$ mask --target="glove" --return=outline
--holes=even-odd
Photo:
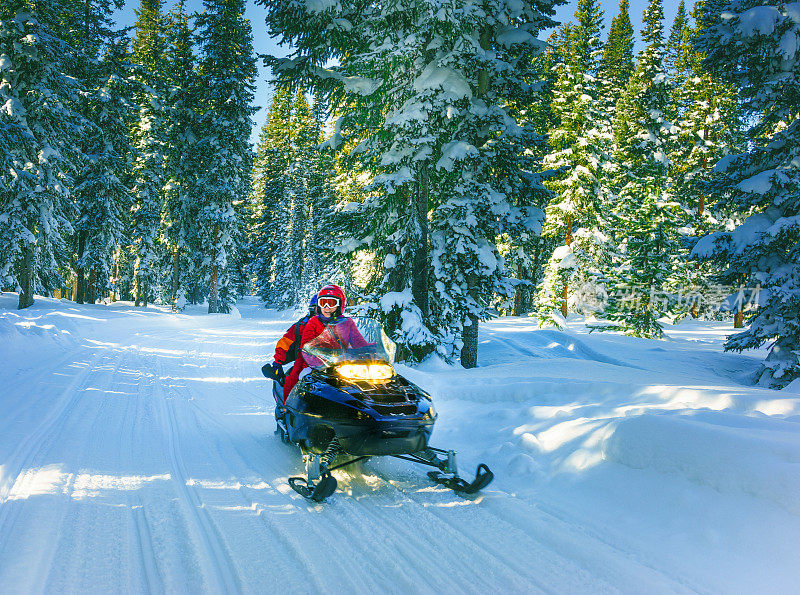
[[[281,383],[285,377],[282,366],[280,363],[274,361],[270,364],[264,364],[262,367],[262,372],[265,377],[270,378],[278,378]]]
[[[271,366],[277,377],[281,379],[281,383],[285,378],[285,374],[283,369],[283,365],[273,360]]]

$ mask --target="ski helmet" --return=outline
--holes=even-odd
[[[340,317],[346,306],[346,297],[342,289],[338,286],[330,283],[322,288],[317,295],[317,299],[319,300],[324,297],[331,297],[336,298],[339,302],[339,306],[336,311],[336,315]]]

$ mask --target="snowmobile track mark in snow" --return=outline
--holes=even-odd
[[[372,516],[377,524],[388,525],[388,531],[397,536],[396,547],[433,590],[441,592],[494,592],[501,583],[507,592],[553,592],[552,588],[539,581],[536,567],[522,562],[511,563],[502,553],[502,547],[507,544],[505,540],[495,548],[491,548],[481,537],[480,531],[474,531],[470,519],[460,522],[454,521],[451,517],[471,509],[475,504],[457,495],[448,489],[432,486],[427,480],[415,475],[413,479],[421,479],[420,483],[412,490],[405,490],[378,474],[383,489],[369,497],[369,506],[359,508]],[[433,582],[433,577],[438,575],[438,568],[445,556],[454,558],[446,564],[452,568],[463,566],[464,555],[469,558],[472,575],[467,577],[464,572],[441,577],[441,583]],[[402,550],[401,544],[422,542],[428,545],[443,541],[457,543],[460,554],[450,554],[433,546],[430,552],[416,550],[411,545]],[[442,506],[441,496],[451,494],[454,502],[466,502],[465,506]],[[420,558],[432,560],[432,568],[426,569],[420,567]],[[388,510],[403,511],[400,516],[386,514]],[[391,498],[391,502],[381,504],[380,498]],[[394,492],[400,499],[392,498],[387,492]],[[346,498],[341,503],[350,503]],[[361,498],[353,503],[362,503]],[[429,487],[437,488],[430,492]],[[488,509],[481,507],[482,512]]]
[[[240,592],[241,588],[231,561],[221,545],[222,539],[195,489],[188,484],[188,476],[178,444],[178,426],[173,406],[163,393],[159,380],[163,376],[161,363],[157,361],[154,387],[157,400],[162,410],[161,419],[165,422],[164,431],[165,446],[169,457],[174,479],[181,499],[184,504],[183,508],[188,512],[199,534],[205,553],[205,558],[210,565],[219,591],[230,592]]]
[[[82,370],[78,372],[61,392],[61,400],[34,432],[21,442],[8,458],[6,477],[6,485],[0,485],[0,537],[9,535],[14,522],[7,499],[19,478],[21,472],[54,443],[62,428],[66,425],[71,413],[81,400],[81,393],[85,389],[98,361],[109,356],[101,352],[94,355]],[[115,369],[119,369],[123,355],[119,353],[114,361]],[[0,553],[5,545],[0,540]]]

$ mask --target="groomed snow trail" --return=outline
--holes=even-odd
[[[711,570],[705,573],[675,553],[691,533],[674,535],[677,545],[661,553],[641,535],[669,524],[646,506],[633,511],[631,534],[619,523],[626,515],[613,513],[615,497],[629,507],[630,489],[678,492],[696,503],[709,497],[706,488],[687,489],[684,480],[654,480],[651,474],[672,472],[646,463],[645,477],[628,471],[636,465],[625,446],[641,436],[630,426],[618,441],[607,440],[606,466],[585,466],[583,475],[562,473],[563,461],[581,450],[560,451],[545,444],[558,428],[544,420],[571,422],[571,438],[579,437],[581,424],[600,426],[620,405],[614,391],[640,394],[635,374],[646,374],[660,383],[670,370],[647,369],[653,360],[635,357],[614,343],[590,344],[574,334],[527,331],[527,321],[488,324],[481,334],[485,367],[472,371],[444,368],[400,369],[434,393],[440,412],[433,445],[457,448],[464,476],[485,459],[499,478],[483,494],[465,499],[428,482],[424,469],[393,459],[374,459],[336,473],[341,489],[324,504],[310,503],[288,488],[287,477],[303,472],[299,452],[276,438],[270,385],[259,372],[290,320],[271,317],[253,302],[242,305],[240,316],[175,315],[157,308],[135,309],[126,305],[84,306],[40,298],[32,308],[17,314],[11,305],[16,296],[0,295],[0,380],[0,584],[4,593],[57,592],[356,592],[473,593],[484,592],[679,592],[712,591],[732,585]],[[779,513],[783,499],[794,494],[791,484],[785,494],[752,501],[765,509],[756,521],[781,519],[787,540],[798,536],[796,511]],[[670,425],[650,425],[642,431],[669,438]],[[730,383],[723,391],[732,400],[748,390]],[[788,570],[770,585],[780,587],[797,575]],[[537,374],[536,361],[547,361],[547,373]],[[592,370],[602,371],[604,382],[592,381]],[[718,353],[707,348],[706,364]],[[702,370],[688,370],[688,376],[703,376]],[[526,440],[538,442],[537,449],[526,448]],[[650,525],[638,513],[654,515]]]

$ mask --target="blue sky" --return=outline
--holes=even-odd
[[[287,48],[279,46],[276,41],[267,35],[265,23],[265,7],[255,5],[253,0],[248,0],[246,15],[250,20],[253,27],[255,52],[278,55],[286,55]],[[261,107],[254,117],[255,125],[251,138],[251,142],[257,141],[258,131],[266,119],[266,108],[269,103],[273,87],[269,83],[270,73],[259,61],[259,74],[256,93],[256,105]],[[641,30],[642,15],[647,5],[647,0],[630,0],[630,15],[635,34],[636,51],[640,50],[639,34]],[[129,0],[121,11],[117,13],[116,18],[118,26],[133,26],[136,18],[134,12],[140,5],[140,0]],[[600,0],[604,15],[604,22],[606,33],[614,16],[618,13],[618,0]],[[679,0],[663,0],[665,16],[665,36],[668,34],[674,20]],[[555,20],[562,22],[572,20],[577,4],[577,0],[570,0],[567,4],[558,7]],[[202,0],[187,0],[186,5],[189,11],[202,11]],[[164,1],[164,10],[169,10],[173,7],[169,0]],[[552,30],[541,33],[540,37],[545,40]],[[692,0],[687,0],[687,11],[691,10]]]

